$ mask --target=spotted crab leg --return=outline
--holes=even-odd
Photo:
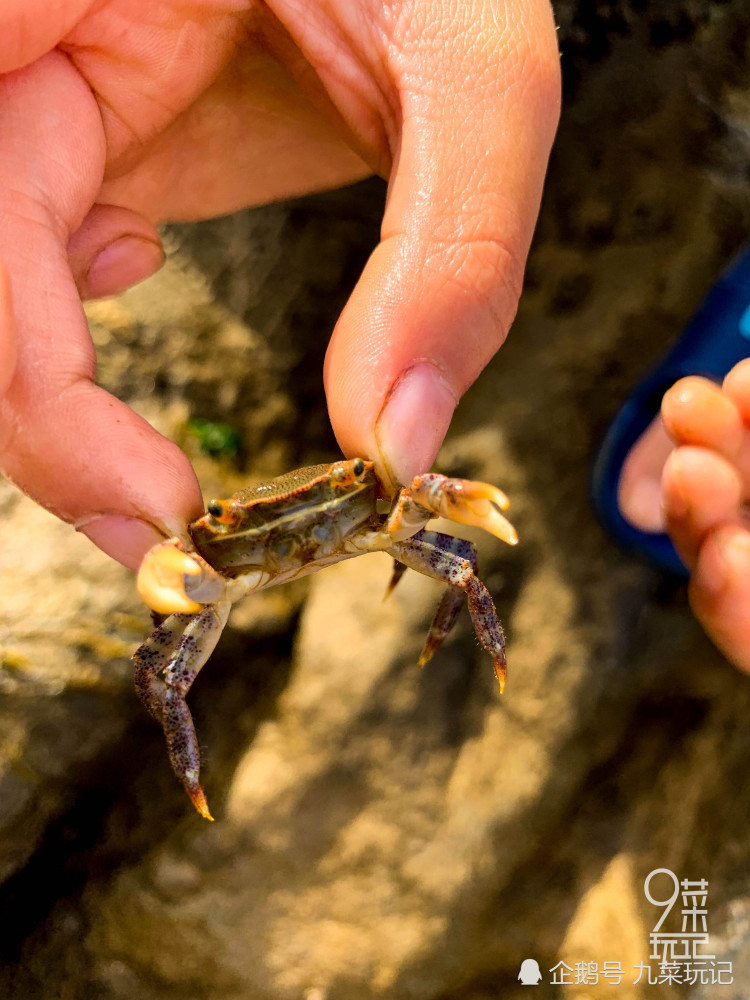
[[[420,657],[420,665],[429,660],[453,626],[460,606],[458,594],[465,595],[475,632],[481,644],[492,658],[496,675],[502,692],[505,684],[506,666],[504,634],[489,592],[476,575],[476,554],[473,544],[438,532],[422,531],[412,537],[392,545],[388,552],[398,561],[415,570],[449,585],[433,621],[424,649]]]
[[[176,775],[199,813],[207,819],[212,819],[203,790],[199,782],[200,756],[193,720],[185,698],[198,673],[213,651],[228,618],[231,603],[224,601],[206,606],[194,614],[178,613],[170,615],[152,634],[134,654],[135,680],[137,693],[150,713],[162,726],[165,734],[170,762]]]

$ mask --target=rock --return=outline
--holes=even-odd
[[[136,615],[138,604],[127,579],[128,574],[74,532],[3,482],[0,486],[0,507],[4,527],[0,535],[0,564],[12,571],[0,574],[0,605],[2,609],[0,692],[2,739],[0,746],[0,792],[4,804],[0,818],[0,873],[4,881],[30,859],[51,820],[72,807],[82,774],[92,777],[103,754],[122,739],[129,716],[126,696],[130,694],[129,654],[143,623]]]

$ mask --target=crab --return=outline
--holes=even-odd
[[[355,458],[300,469],[241,491],[226,500],[210,500],[205,514],[188,526],[191,549],[178,536],[157,544],[145,555],[137,577],[138,590],[151,609],[164,619],[134,655],[136,691],[147,709],[163,728],[171,766],[200,815],[212,819],[199,779],[200,753],[186,695],[203,665],[209,658],[228,619],[231,604],[246,595],[315,572],[335,562],[382,550],[395,559],[389,594],[407,567],[447,584],[419,660],[420,667],[429,661],[452,628],[465,596],[476,635],[491,658],[502,692],[506,675],[504,634],[489,592],[477,576],[477,552],[472,542],[424,528],[429,520],[441,516],[463,524],[479,526],[513,546],[518,541],[515,529],[500,512],[510,505],[504,493],[489,484],[431,473],[418,475],[389,502],[371,461]]]

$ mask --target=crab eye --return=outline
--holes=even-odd
[[[365,462],[360,458],[356,458],[353,462],[353,468],[354,474],[358,477],[362,475],[365,469]]]
[[[232,500],[222,501],[212,499],[207,505],[207,511],[215,525],[219,524],[225,527],[234,527],[241,521],[241,516]]]

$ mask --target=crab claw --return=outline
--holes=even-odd
[[[417,478],[411,489],[412,496],[416,501],[439,514],[456,522],[480,527],[511,545],[517,544],[518,537],[513,525],[499,512],[508,508],[509,502],[505,494],[497,488],[484,482],[425,475]]]
[[[181,544],[176,537],[151,548],[145,555],[138,572],[137,581],[137,588],[145,603],[156,612],[163,614],[169,614],[177,612],[192,613],[199,611],[202,605],[189,598],[185,590],[185,576],[194,577],[203,573],[203,569],[193,556],[182,550]]]

